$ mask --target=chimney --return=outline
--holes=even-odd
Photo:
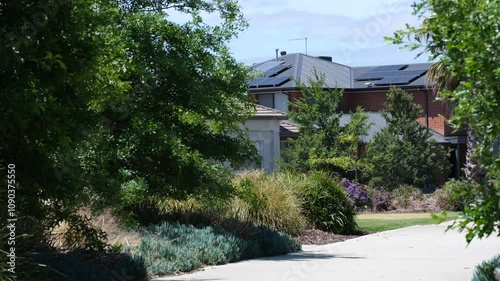
[[[323,60],[327,60],[326,61],[332,62],[332,57],[330,56],[319,56],[317,57]]]
[[[280,60],[278,59],[278,55],[279,49],[275,49],[276,53],[276,61]]]

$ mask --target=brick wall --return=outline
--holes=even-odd
[[[290,91],[289,94],[289,100],[292,104],[293,103],[298,99],[302,97],[302,93],[299,91]],[[290,109],[291,111],[295,111],[296,113],[297,109],[293,106],[291,106]]]
[[[365,111],[374,112],[382,111],[386,102],[386,91],[359,92],[345,91],[339,108],[344,112],[354,111],[357,106],[361,106]],[[449,117],[447,103],[442,101],[437,101],[434,93],[430,92],[428,94],[428,117],[429,127],[443,135],[449,135],[451,132],[451,128],[447,125],[445,119],[441,116]],[[423,110],[422,115],[416,120],[426,126],[426,116],[425,112],[426,98],[426,92],[422,91],[407,91],[413,95],[414,102],[420,105]]]
[[[427,106],[428,114],[428,118],[426,118],[425,109],[426,111],[426,91],[410,90],[408,92],[413,95],[414,102],[420,105],[423,110],[422,115],[416,120],[426,126],[426,119],[428,119],[429,127],[441,134],[447,136],[452,134],[452,128],[446,124],[445,118],[449,118],[449,110],[447,102],[437,101],[435,93],[431,92],[428,92],[428,101]],[[359,92],[346,90],[340,104],[340,110],[345,113],[350,112],[355,110],[357,106],[361,106],[366,112],[378,112],[382,110],[386,102],[386,91],[373,91]],[[302,96],[301,91],[289,91],[289,101],[293,103],[296,100]],[[296,111],[296,108],[291,107],[291,111]],[[256,97],[255,93],[253,96]]]

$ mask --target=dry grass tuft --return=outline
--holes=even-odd
[[[110,210],[106,210],[98,214],[93,214],[87,209],[82,209],[77,213],[82,217],[86,218],[90,221],[90,226],[103,231],[106,235],[107,239],[105,242],[112,245],[131,246],[135,246],[139,244],[142,236],[141,232],[128,230],[122,227],[118,219],[114,216]],[[77,244],[68,242],[65,234],[69,232],[70,226],[67,221],[62,221],[57,226],[50,230],[49,238],[51,245],[58,249],[62,250],[82,248],[84,247],[85,241],[79,241]]]
[[[251,221],[257,225],[263,224],[267,226],[292,235],[297,235],[304,231],[307,225],[306,218],[302,215],[301,203],[297,196],[293,187],[295,179],[292,175],[282,173],[266,174],[264,171],[254,170],[244,172],[236,175],[233,182],[238,191],[238,196],[232,199],[230,206],[230,213],[238,215],[241,220],[246,221]]]

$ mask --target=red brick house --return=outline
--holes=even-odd
[[[402,88],[413,95],[414,101],[422,107],[423,111],[422,115],[417,121],[428,127],[433,134],[433,138],[439,143],[452,149],[450,160],[454,166],[453,172],[450,176],[458,178],[465,159],[466,143],[466,137],[465,133],[454,134],[445,119],[449,117],[451,108],[449,102],[436,100],[436,93],[433,88],[427,86],[427,72],[433,63],[408,64],[358,67],[351,67],[333,62],[331,57],[315,57],[299,53],[282,55],[283,56],[253,65],[253,69],[262,73],[264,75],[249,82],[249,90],[255,98],[258,104],[264,106],[285,112],[293,109],[287,104],[302,96],[294,80],[299,80],[307,84],[308,79],[313,76],[313,69],[325,75],[325,84],[332,88],[337,87],[343,89],[344,93],[339,110],[344,113],[354,111],[357,106],[361,106],[369,114],[370,118],[375,124],[365,140],[369,141],[375,132],[385,125],[385,120],[379,115],[386,101],[386,95],[390,87],[394,86]],[[280,124],[280,139],[284,148],[289,137],[297,137],[297,129],[292,122],[283,119]],[[348,122],[349,114],[344,114],[340,122]]]

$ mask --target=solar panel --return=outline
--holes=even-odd
[[[391,74],[376,82],[375,85],[379,86],[394,85],[405,85],[410,83],[416,80],[424,75],[427,71],[428,70],[410,70],[404,71],[398,70],[400,71],[393,71]]]
[[[279,77],[274,77],[268,78],[259,83],[258,83],[257,87],[276,87],[281,85],[290,80],[290,77],[285,77],[281,76]]]
[[[396,71],[405,69],[409,66],[406,64],[402,64],[400,65],[391,65],[379,66],[374,68],[370,70],[371,72],[384,71]]]
[[[256,78],[248,82],[248,86],[251,87],[257,87],[258,84],[266,79],[269,79],[266,77],[260,77]]]
[[[360,81],[379,80],[392,73],[392,71],[369,71],[360,75],[355,79],[359,81]]]
[[[278,77],[260,77],[253,80],[248,83],[249,88],[269,87],[276,87],[280,86],[289,81],[290,81],[290,77],[285,76],[282,76]]]
[[[269,77],[273,77],[281,73],[290,67],[292,65],[279,65],[274,67],[264,72],[264,76]]]
[[[287,82],[291,80],[291,78],[289,77],[276,77],[276,80],[273,81],[275,87],[282,85]]]
[[[409,83],[411,78],[409,77],[387,77],[385,78],[380,80],[375,83],[375,85],[379,86],[394,85],[405,85]]]
[[[272,68],[280,65],[282,63],[278,61],[271,61],[273,62],[268,62],[264,63],[259,66],[255,67],[254,70],[258,72],[264,72]]]
[[[391,74],[376,82],[375,85],[381,86],[384,85],[405,85],[410,83],[414,81],[424,75],[427,71],[428,70],[411,70],[409,71],[396,71]]]
[[[409,76],[416,77],[420,77],[424,75],[427,71],[428,70],[411,70],[407,71],[401,71],[397,74],[399,75],[395,75],[393,76],[398,76],[411,77]]]
[[[355,78],[358,81],[362,81],[379,80],[385,78],[383,77],[392,76],[396,72],[401,72],[401,70],[405,69],[409,66],[407,65],[389,65],[385,66],[379,66],[372,69],[371,69]]]

